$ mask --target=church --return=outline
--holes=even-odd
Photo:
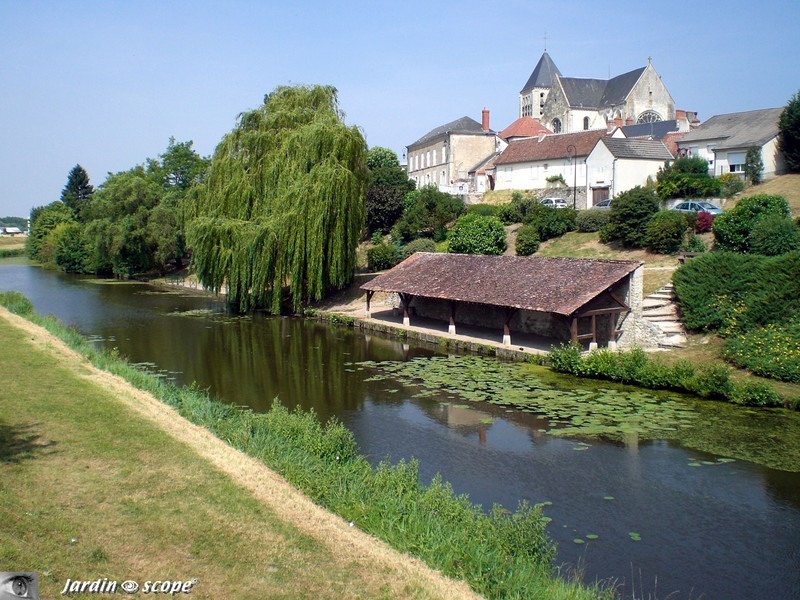
[[[563,77],[546,49],[519,94],[519,117],[532,116],[555,133],[571,133],[585,130],[608,129],[612,127],[670,120],[675,119],[675,103],[649,58],[648,65],[606,80],[598,79]]]

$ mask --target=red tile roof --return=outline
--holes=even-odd
[[[541,134],[552,134],[552,131],[543,125],[537,120],[530,116],[524,116],[516,120],[497,134],[502,139],[507,140],[513,137],[517,138],[526,137],[535,137]]]
[[[587,156],[601,138],[608,134],[606,129],[566,134],[555,134],[542,137],[512,141],[495,162],[495,165],[531,162],[554,159],[567,158],[571,152],[568,148],[573,145],[575,156]]]
[[[641,266],[640,261],[503,256],[486,256],[434,253],[416,253],[398,265],[361,286],[361,290],[406,293],[416,296],[515,308],[526,310],[553,313],[569,316]]]

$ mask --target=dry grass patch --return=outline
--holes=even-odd
[[[600,242],[598,233],[570,232],[561,237],[549,240],[542,243],[537,255],[542,256],[623,260],[635,260],[644,262],[647,267],[677,267],[677,257],[670,255],[654,254],[642,249],[626,249],[613,245],[604,244]]]
[[[27,237],[9,236],[0,236],[0,249],[11,249],[24,248],[26,243]]]
[[[788,201],[792,217],[796,217],[800,216],[800,174],[787,174],[772,179],[756,186],[749,186],[738,196],[741,197],[751,196],[759,194],[780,195],[785,197]],[[732,208],[737,203],[729,201],[725,205],[725,209]]]

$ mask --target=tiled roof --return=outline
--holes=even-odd
[[[642,265],[640,261],[617,261],[613,260],[504,256],[486,256],[434,253],[416,253],[392,269],[361,286],[361,290],[405,293],[422,297],[507,307],[570,316]]]
[[[535,88],[547,88],[551,87],[556,75],[562,75],[546,51],[545,51],[539,60],[533,71],[520,93],[526,92]]]
[[[498,133],[498,137],[505,140],[514,137],[518,138],[525,137],[532,137],[540,135],[541,133],[550,134],[553,132],[543,125],[537,120],[530,116],[524,116],[517,119],[504,129]]]
[[[426,143],[439,136],[446,134],[488,134],[482,129],[482,125],[475,120],[467,116],[461,118],[433,129],[412,144],[409,145],[408,148]],[[495,134],[491,130],[487,133]]]
[[[600,141],[607,147],[614,157],[618,158],[627,159],[670,160],[674,157],[662,141],[656,140],[616,138],[606,137]]]
[[[563,158],[570,156],[569,146],[575,146],[574,156],[587,156],[599,140],[607,135],[607,131],[604,129],[565,134],[554,134],[541,137],[511,141],[495,162],[496,165],[530,162]]]
[[[641,123],[632,125],[620,126],[621,130],[627,138],[648,138],[656,140],[662,139],[666,134],[678,131],[678,125],[676,119],[660,121],[649,123]]]
[[[560,77],[560,80],[570,107],[575,108],[600,109],[608,106],[623,104],[646,68],[646,66],[615,77],[609,80],[595,79],[571,78]]]
[[[699,127],[687,133],[679,143],[682,147],[691,142],[711,140],[725,140],[717,144],[716,149],[745,148],[752,146],[760,146],[779,134],[778,122],[783,108],[774,108],[743,112],[715,115],[706,121]]]

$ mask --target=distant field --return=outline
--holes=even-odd
[[[27,237],[19,236],[12,237],[10,236],[0,236],[0,249],[7,249],[20,248],[24,247],[27,239]]]

